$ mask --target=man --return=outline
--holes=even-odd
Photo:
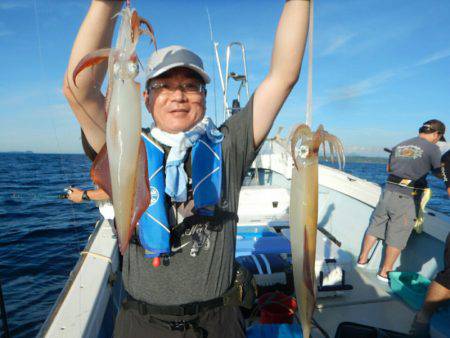
[[[79,203],[87,201],[94,201],[96,205],[99,209],[100,214],[107,220],[114,220],[114,210],[108,194],[101,188],[84,190],[75,187],[71,187],[68,192],[67,199],[75,203]]]
[[[387,246],[382,267],[376,277],[383,282],[388,282],[388,272],[393,270],[393,266],[401,252],[406,246],[417,216],[417,207],[420,201],[421,191],[427,187],[426,175],[432,170],[435,175],[440,175],[440,152],[436,144],[440,139],[444,141],[445,125],[438,120],[429,120],[420,127],[418,137],[407,140],[394,147],[390,156],[387,170],[389,174],[385,188],[373,214],[363,242],[363,246],[358,261],[358,266],[363,267],[368,264],[369,253],[378,239],[384,239]]]
[[[434,280],[430,285],[423,305],[420,311],[416,315],[411,327],[410,333],[414,337],[429,337],[430,324],[430,320],[434,312],[446,301],[450,300],[450,234],[447,236],[444,254],[444,269],[438,273]]]
[[[444,252],[444,269],[438,273],[434,280],[429,287],[422,307],[415,317],[411,327],[410,334],[414,337],[429,337],[430,324],[430,320],[435,311],[446,301],[450,299],[450,233],[447,237]],[[444,181],[447,191],[448,196],[450,199],[450,149],[444,153],[441,159],[441,175]]]
[[[272,125],[274,120],[299,77],[308,28],[309,0],[292,0],[286,2],[277,29],[269,74],[257,89],[245,108],[227,121],[217,130],[205,117],[206,84],[210,81],[197,54],[179,46],[173,46],[161,49],[149,58],[144,95],[145,104],[156,125],[143,137],[164,151],[165,183],[167,216],[172,227],[170,255],[164,258],[161,266],[154,269],[143,248],[141,236],[131,243],[123,258],[123,279],[125,288],[130,296],[123,305],[118,315],[114,336],[119,337],[187,337],[199,336],[218,337],[245,337],[244,321],[238,307],[227,300],[235,279],[240,276],[234,272],[234,252],[236,241],[236,217],[240,187],[246,172]],[[106,66],[94,68],[93,72],[80,73],[75,88],[70,76],[79,60],[89,52],[110,46],[114,27],[111,17],[120,10],[122,3],[109,1],[94,0],[80,29],[73,48],[64,82],[64,92],[91,147],[97,154],[105,143],[104,97],[98,84],[104,80]],[[210,136],[221,146],[222,177],[220,181],[221,196],[210,222],[194,222],[191,179],[202,159],[190,162],[194,155],[189,148],[180,154],[180,142],[186,143],[193,133],[199,137]],[[178,173],[172,181],[174,164]],[[174,186],[174,182],[185,182]]]
[[[84,201],[104,201],[109,200],[109,196],[102,188],[87,190],[83,190],[75,187],[71,187],[68,194],[67,198],[71,201],[75,203],[80,203]]]

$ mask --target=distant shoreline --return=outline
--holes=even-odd
[[[387,163],[387,158],[381,157],[364,156],[356,155],[346,155],[346,163]],[[0,152],[0,154],[15,155],[62,155],[66,156],[68,155],[81,156],[79,155],[86,156],[82,153],[41,153],[30,151],[9,151],[7,152]],[[322,161],[325,159],[321,156],[320,159]]]

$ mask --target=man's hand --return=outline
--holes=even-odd
[[[81,190],[77,188],[70,188],[69,193],[68,191],[68,196],[67,198],[71,201],[75,203],[80,203],[84,200],[82,200],[83,190]]]
[[[107,69],[107,64],[102,64],[95,67],[90,71],[84,71],[79,74],[77,78],[77,86],[75,86],[72,76],[74,70],[81,59],[87,54],[102,48],[107,48],[111,46],[115,23],[117,17],[113,17],[120,11],[124,1],[103,1],[93,0],[88,12],[80,28],[76,39],[74,43],[68,65],[63,82],[63,92],[77,119],[89,143],[96,152],[99,152],[105,143],[105,135],[106,121],[104,109],[105,105],[105,98],[101,91],[101,85],[104,80]]]
[[[308,30],[309,16],[309,1],[301,0],[303,1],[290,1],[286,2],[279,22],[275,38],[270,69],[267,76],[255,91],[253,111],[253,127],[255,147],[258,147],[264,140],[270,130],[275,119],[290,92],[298,80],[305,47]]]

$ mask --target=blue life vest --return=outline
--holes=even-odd
[[[139,227],[138,233],[140,242],[145,250],[145,257],[156,257],[162,254],[169,254],[171,250],[170,245],[170,225],[168,219],[168,206],[166,205],[165,190],[164,151],[162,147],[143,133],[142,138],[146,147],[148,168],[148,174],[151,198],[150,205],[141,217],[138,223]],[[192,174],[192,183],[194,202],[194,212],[201,215],[211,216],[214,212],[214,206],[220,202],[221,194],[222,168],[222,146],[221,142],[217,143],[211,142],[205,133],[197,142],[193,147],[191,152]]]

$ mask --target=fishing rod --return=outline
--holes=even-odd
[[[3,294],[1,280],[0,278],[0,306],[2,321],[3,329],[3,333],[4,333],[3,337],[8,338],[10,337],[9,329],[7,321],[7,316],[6,311]]]
[[[222,89],[222,93],[224,96],[224,87],[222,71],[220,61],[218,54],[218,43],[214,41],[214,35],[212,26],[212,22],[209,10],[207,6],[205,6],[205,9],[207,14],[210,34],[210,38],[212,45],[213,49],[211,52],[211,61],[213,65],[214,63],[214,55],[216,58],[217,66],[218,66]],[[216,77],[216,73],[217,72],[213,71],[213,75],[214,97],[214,101],[215,119],[215,123],[218,124],[217,107],[217,96]]]
[[[8,195],[7,197],[14,200],[28,199],[26,200],[35,199],[67,199],[71,192],[72,192],[71,187],[64,189],[64,193],[54,195],[56,194],[51,193],[45,194],[39,193],[41,194],[35,193],[18,193],[14,192]]]
[[[323,337],[328,338],[330,338],[329,334],[325,331],[313,317],[311,320],[313,324],[320,332],[323,336]]]

